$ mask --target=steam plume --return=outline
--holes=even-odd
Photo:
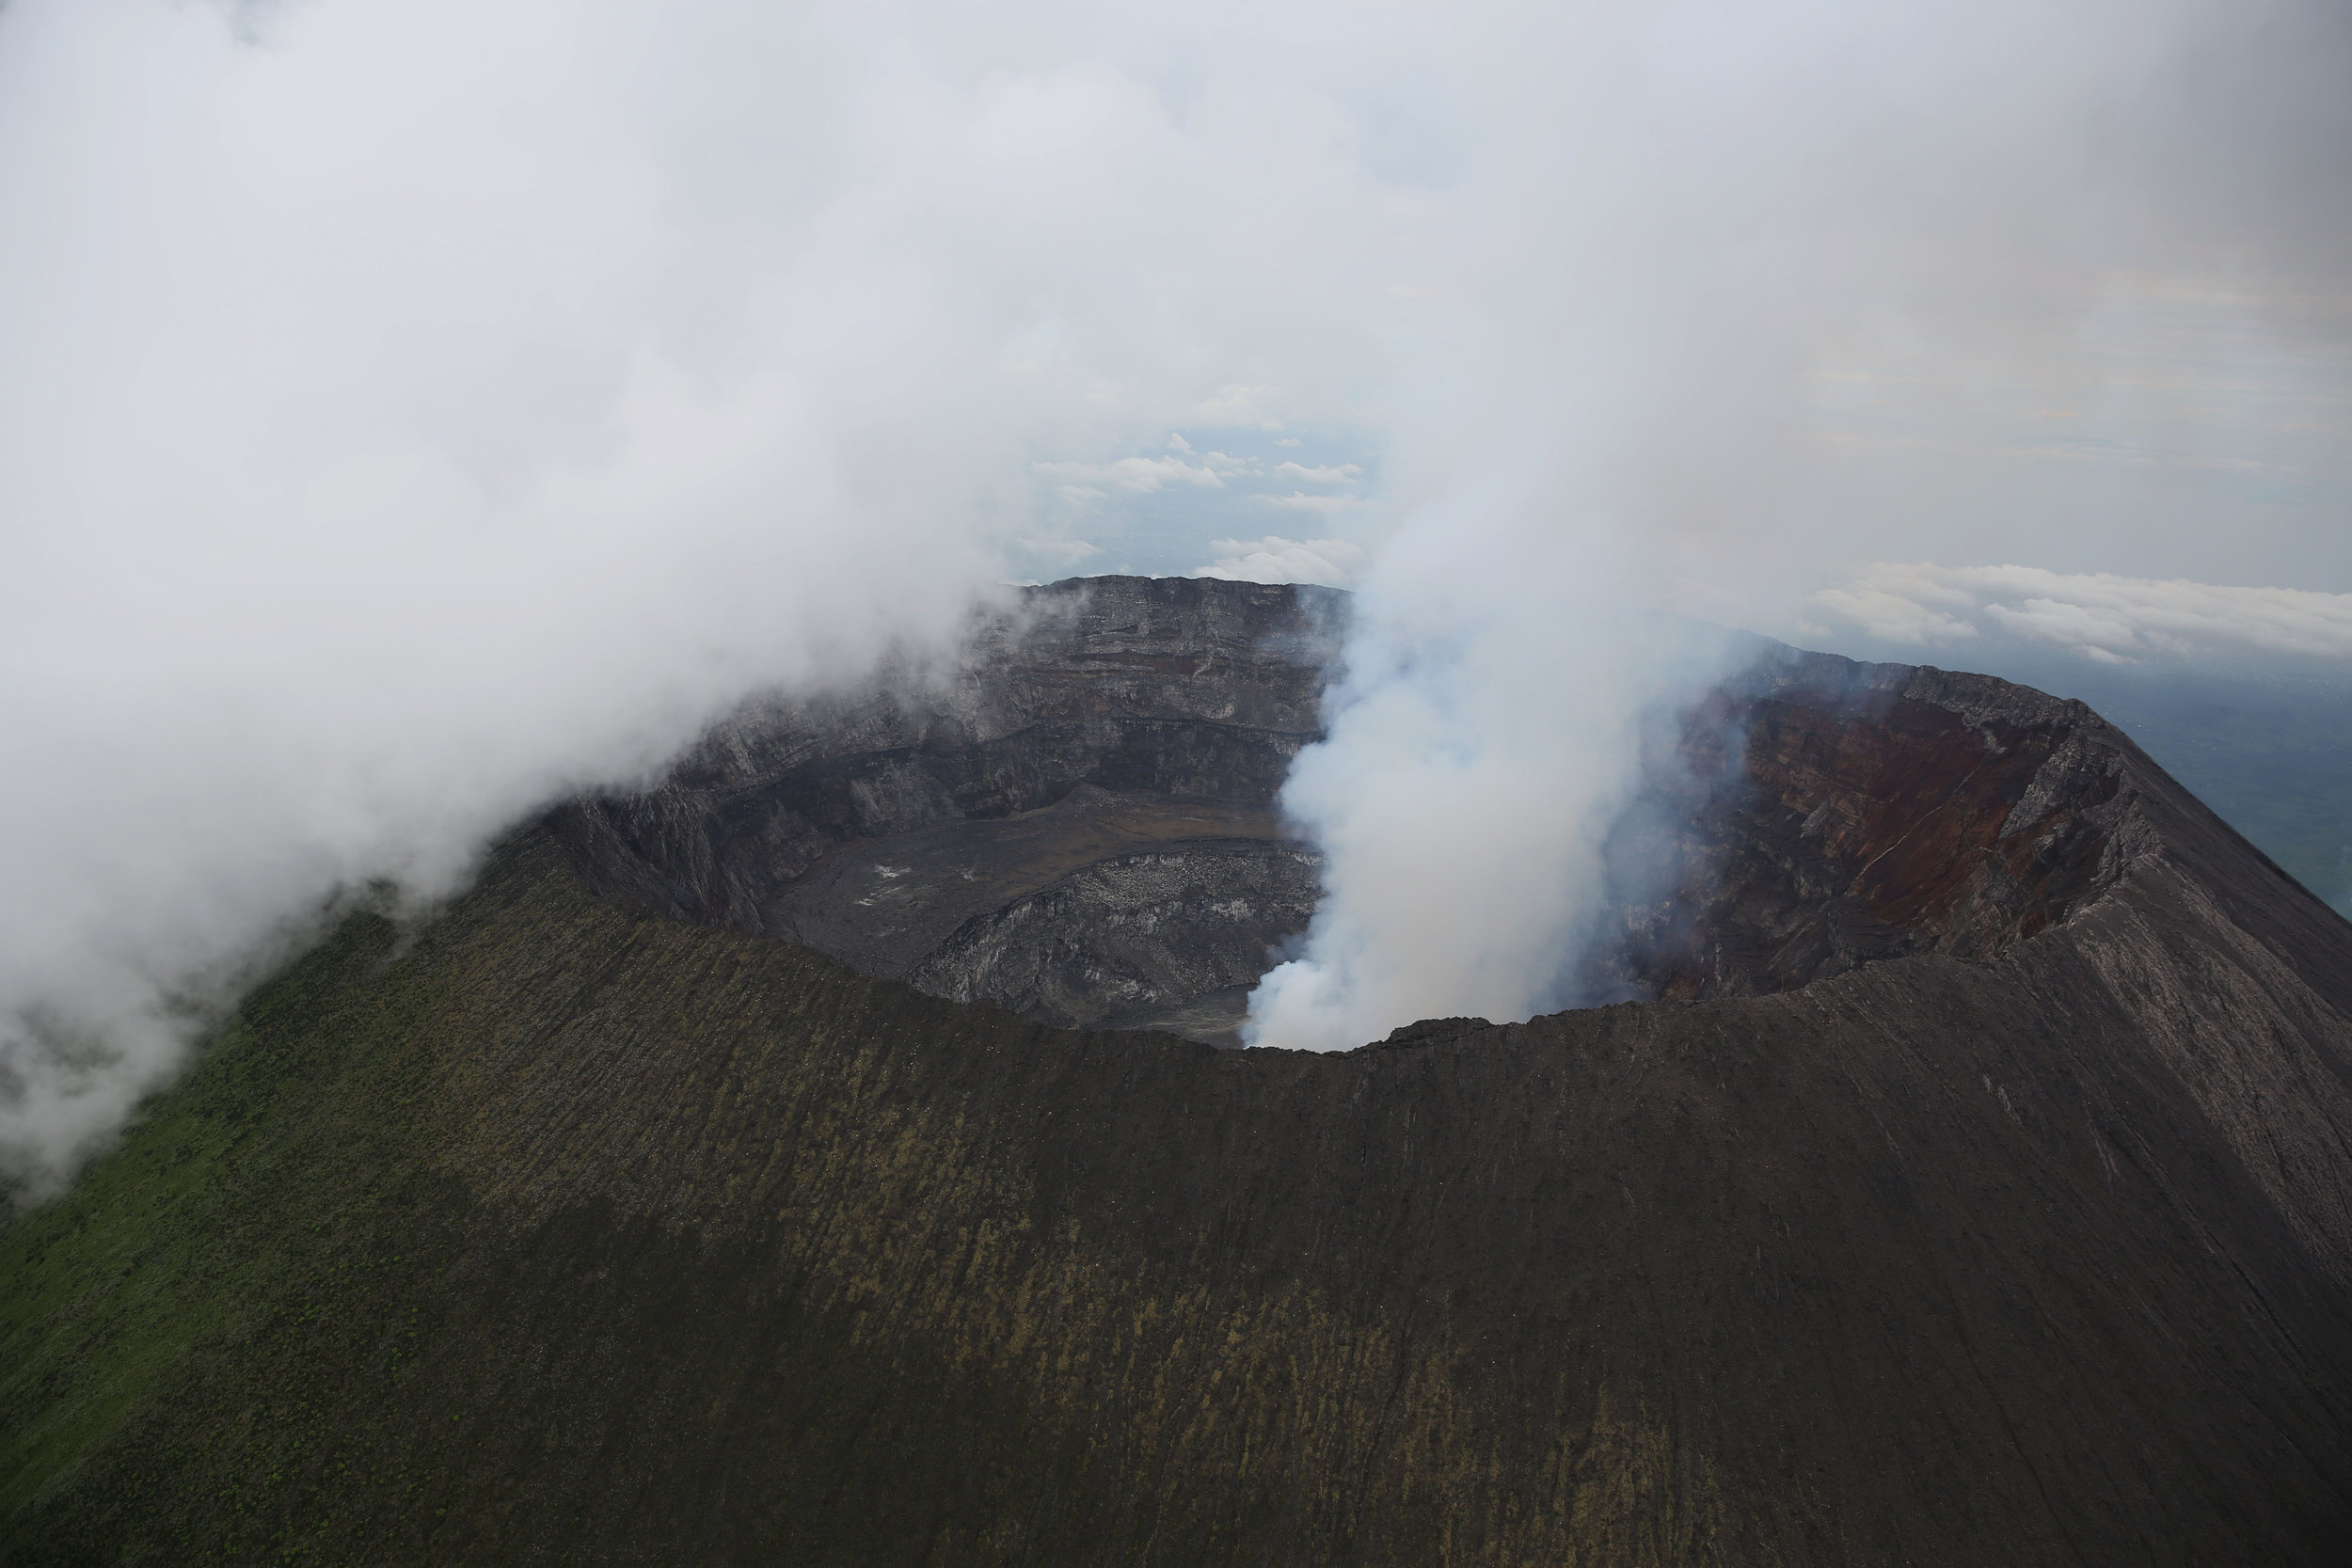
[[[1332,896],[1301,967],[1267,987],[1262,1038],[1347,1044],[1419,1014],[1547,1006],[1580,928],[1595,829],[1626,793],[1633,717],[1675,680],[1645,606],[1753,620],[1867,559],[2037,561],[2054,570],[2195,577],[2196,563],[2099,552],[2191,549],[2214,531],[2211,497],[2104,511],[1983,453],[2019,388],[2108,386],[2104,331],[2193,282],[2257,340],[2344,342],[2345,56],[2340,8],[2283,3],[1607,5],[1104,7],[342,0],[266,6],[10,0],[0,18],[0,708],[12,763],[0,801],[0,1165],[51,1181],[171,1070],[198,1010],[304,931],[335,889],[388,876],[427,897],[457,885],[485,837],[559,790],[641,775],[753,689],[851,677],[894,642],[938,643],[996,578],[1086,558],[1057,474],[1168,475],[1173,429],[1358,430],[1382,453],[1369,505],[1329,508],[1330,456],[1295,465],[1316,538],[1256,514],[1204,522],[1200,555],[1234,575],[1365,569],[1371,599],[1327,750],[1307,761],[1291,802],[1331,848]],[[2258,515],[2260,548],[2297,561],[2324,508]]]
[[[2308,57],[2346,61],[2343,19],[2298,8],[1826,6],[1575,8],[1524,24],[1506,52],[1463,29],[1498,135],[1445,269],[1456,331],[1422,368],[1425,402],[1393,432],[1403,524],[1375,562],[1325,741],[1298,759],[1283,803],[1327,853],[1327,892],[1302,952],[1262,982],[1245,1034],[1257,1044],[1345,1049],[1417,1018],[1472,1014],[1511,1021],[1574,1002],[1579,956],[1602,895],[1602,839],[1631,796],[1642,717],[1708,668],[1645,608],[1768,622],[1802,583],[1873,535],[1979,542],[2077,492],[2003,457],[1989,406],[1972,404],[1970,372],[2009,392],[2091,401],[2144,368],[2093,328],[2149,278],[2234,279],[2252,317],[2343,336],[2342,293],[2324,270],[2346,252],[2343,193],[2310,206],[2289,194],[2313,146],[2344,144],[2344,114],[2315,95]],[[2135,524],[2153,539],[2178,519],[2089,507],[2055,530],[2065,549],[2095,551]],[[1913,383],[1866,420],[1838,392],[1852,377]],[[2309,555],[2318,514],[2283,525]],[[1932,440],[1899,426],[1941,404]],[[2257,108],[2258,78],[2283,95]]]

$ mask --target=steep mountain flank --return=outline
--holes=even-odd
[[[582,869],[579,823],[521,832],[464,901],[413,934],[364,915],[252,1000],[185,1081],[67,1196],[0,1231],[0,1559],[9,1561],[1430,1563],[2340,1563],[2352,1548],[2352,933],[2086,710],[1994,681],[1771,654],[1686,730],[1675,874],[1692,895],[1624,907],[1626,982],[1692,997],[1572,1011],[1509,1026],[1438,1020],[1344,1055],[1225,1051],[1159,1033],[1073,1032],[926,993],[746,927],[762,909],[833,919],[807,878],[892,834],[938,830],[980,766],[961,741],[892,764],[939,790],[859,790],[867,761],[669,803],[600,806],[633,859]],[[1248,798],[1163,786],[1199,768],[1105,777],[1075,744],[1054,784],[993,805],[1006,867],[1072,855],[1064,879],[1179,844],[1281,842],[1232,830]],[[777,823],[791,812],[826,846],[771,885],[715,822]],[[957,916],[1017,963],[1019,920]],[[865,799],[932,802],[859,828]],[[1150,840],[1179,806],[1216,831]]]

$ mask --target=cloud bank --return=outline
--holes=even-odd
[[[1361,575],[1366,558],[1364,548],[1345,540],[1329,538],[1299,540],[1269,535],[1254,541],[1213,540],[1214,561],[1191,574],[1198,577],[1265,583],[1308,583],[1337,587],[1352,587]]]
[[[1989,634],[2003,634],[2066,650],[2102,664],[2161,662],[2259,652],[2328,659],[2352,659],[2352,594],[2288,588],[2223,586],[2180,579],[2159,580],[2104,574],[2065,574],[2024,566],[1959,567],[1880,562],[1869,565],[1840,586],[1816,592],[1808,603],[1872,636],[1902,643],[1954,645]]]

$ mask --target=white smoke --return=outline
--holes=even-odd
[[[1424,1013],[1541,1006],[1584,917],[1594,832],[1629,786],[1629,726],[1663,677],[1648,602],[1716,613],[1796,599],[1909,512],[1944,531],[1899,553],[1954,559],[1973,517],[2025,517],[2030,478],[1970,479],[2001,381],[2085,364],[2069,335],[2087,311],[2186,275],[2234,282],[2253,317],[2338,342],[2345,223],[2340,13],[2289,3],[1493,5],[1420,9],[1303,0],[1150,12],[1057,4],[300,0],[273,5],[8,0],[0,20],[0,721],[12,751],[0,809],[0,1162],[51,1179],[171,1070],[199,1001],[302,928],[336,890],[387,876],[428,895],[455,886],[486,836],[563,788],[640,775],[753,689],[850,676],[894,641],[946,636],[982,585],[1101,556],[1063,522],[1085,510],[1240,492],[1209,431],[1352,430],[1370,442],[1256,475],[1316,525],[1249,541],[1270,512],[1202,531],[1232,575],[1362,570],[1373,597],[1327,748],[1304,764],[1292,802],[1329,842],[1332,895],[1275,1037],[1336,1043]],[[2186,536],[2194,508],[2105,521],[2111,537]],[[1931,414],[1947,447],[1923,443],[1887,409]]]
[[[1380,556],[1351,627],[1346,678],[1327,705],[1327,738],[1301,754],[1284,789],[1283,805],[1325,853],[1324,893],[1304,955],[1271,971],[1251,999],[1251,1043],[1346,1050],[1417,1018],[1470,1015],[1517,1021],[1575,1001],[1578,967],[1607,875],[1607,837],[1642,782],[1638,736],[1645,718],[1694,693],[1717,668],[1702,643],[1685,641],[1622,596],[1628,574],[1605,531],[1542,528],[1520,499],[1475,492],[1400,535]],[[1513,569],[1496,574],[1466,561],[1510,560]]]

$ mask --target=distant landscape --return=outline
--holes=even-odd
[[[2352,916],[2352,684],[2191,677],[2164,679],[2106,675],[2095,671],[2074,681],[2074,692],[2133,736],[2150,754],[2291,875],[2347,916]]]

